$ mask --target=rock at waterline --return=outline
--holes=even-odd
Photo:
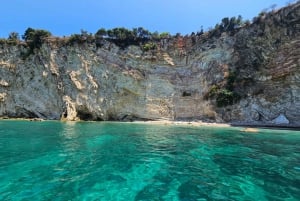
[[[272,120],[272,123],[277,124],[289,124],[289,120],[284,116],[286,115],[280,114],[278,117]]]

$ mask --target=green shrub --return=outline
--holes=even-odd
[[[227,89],[223,89],[219,90],[216,96],[216,102],[218,107],[223,107],[234,104],[238,99],[239,101],[239,95],[236,93]]]
[[[72,34],[68,39],[67,44],[68,44],[72,45],[77,43],[78,44],[82,44],[86,42],[89,43],[91,43],[95,41],[95,37],[90,33],[90,34],[86,31],[85,30],[81,30],[81,34]]]
[[[240,99],[240,95],[233,91],[229,89],[225,88],[221,88],[221,87],[217,85],[213,85],[205,96],[206,99],[216,99],[216,105],[219,107],[223,107],[234,104],[236,102]]]
[[[143,51],[148,51],[156,48],[156,45],[148,43],[146,42],[153,41],[158,41],[162,39],[166,39],[171,37],[171,36],[168,32],[164,32],[159,34],[157,31],[152,33],[142,27],[134,28],[131,30],[128,29],[123,27],[119,27],[119,28],[108,29],[108,30],[101,28],[96,32],[94,36],[95,36],[96,46],[98,47],[102,47],[104,41],[106,40],[112,42],[116,45],[123,49],[131,45],[139,45],[144,44],[146,44],[141,47],[145,50]]]
[[[163,32],[159,34],[159,37],[162,39],[170,38],[170,36],[171,36],[169,32]]]
[[[49,31],[38,29],[28,28],[25,32],[23,36],[22,37],[25,41],[29,47],[29,51],[25,54],[28,56],[34,52],[34,49],[39,49],[42,45],[46,38],[51,36],[51,34]]]
[[[15,45],[17,45],[19,41],[19,34],[16,32],[11,32],[8,37],[8,41],[7,39],[8,44]]]
[[[68,38],[68,42],[66,43],[70,44],[74,44],[76,43],[80,44],[84,42],[84,41],[80,34],[73,34]]]
[[[157,49],[155,48],[157,47],[155,43],[147,43],[143,45],[143,50],[146,51]]]
[[[96,32],[95,37],[97,37],[102,38],[107,36],[107,30],[106,32],[105,28],[101,28]]]
[[[0,45],[3,45],[7,43],[7,40],[4,38],[0,38]]]
[[[230,90],[233,90],[234,88],[234,86],[237,81],[237,72],[235,71],[229,71],[229,76],[228,74],[226,88]]]
[[[206,96],[206,99],[210,98],[214,98],[217,94],[220,89],[220,87],[216,85],[212,85],[212,86],[209,90]]]

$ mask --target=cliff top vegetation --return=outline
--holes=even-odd
[[[90,44],[94,44],[98,47],[102,47],[106,40],[107,41],[111,42],[123,49],[130,45],[135,45],[140,46],[143,51],[155,50],[156,46],[156,43],[162,40],[176,38],[190,37],[194,43],[197,41],[208,41],[206,40],[220,37],[224,32],[230,35],[234,35],[236,33],[243,27],[250,26],[254,24],[262,23],[275,14],[291,6],[299,4],[300,0],[289,6],[276,11],[274,6],[264,10],[256,17],[253,18],[252,22],[248,20],[243,20],[242,16],[232,17],[226,17],[221,20],[221,22],[216,24],[214,28],[210,28],[205,32],[201,26],[201,30],[193,32],[189,35],[183,36],[179,33],[172,35],[168,32],[164,32],[160,33],[156,31],[152,32],[142,27],[129,29],[121,27],[110,29],[101,28],[95,33],[90,33],[82,29],[80,33],[76,33],[69,36],[59,37],[53,36],[50,31],[39,29],[35,29],[30,27],[25,30],[24,34],[20,38],[20,34],[16,32],[11,32],[8,37],[9,38],[0,39],[0,45],[20,45],[28,49],[25,58],[34,52],[34,50],[38,50],[44,42],[55,43],[59,45]]]

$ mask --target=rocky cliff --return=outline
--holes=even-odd
[[[49,38],[41,47],[25,58],[21,56],[29,48],[24,44],[1,44],[0,51],[0,116],[34,118],[76,120],[133,120],[137,119],[152,120],[160,119],[177,120],[196,119],[214,122],[233,122],[249,124],[277,124],[300,125],[300,2],[285,8],[261,15],[255,19],[253,23],[237,28],[229,32],[223,32],[216,34],[212,31],[200,35],[180,36],[155,41],[157,49],[146,51],[139,46],[133,45],[123,48],[103,39],[102,46],[98,48],[94,43],[70,44],[64,44],[62,38]]]

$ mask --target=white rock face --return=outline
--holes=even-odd
[[[0,80],[0,86],[6,87],[10,85],[4,80]]]
[[[0,102],[5,102],[7,94],[5,93],[0,93]]]
[[[71,121],[75,121],[78,120],[76,108],[76,104],[73,102],[69,96],[65,96],[64,95],[63,100],[65,103],[65,107],[66,107],[64,112],[61,117],[61,120]]]

